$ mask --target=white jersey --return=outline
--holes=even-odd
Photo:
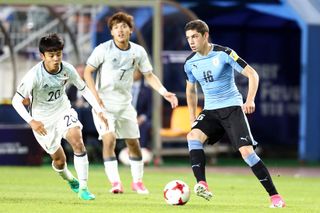
[[[63,61],[61,64],[60,70],[54,74],[47,72],[42,61],[29,70],[27,74],[25,75],[17,89],[17,93],[24,98],[29,97],[31,101],[30,113],[33,118],[44,123],[52,123],[58,120],[65,111],[70,109],[71,107],[70,101],[69,101],[65,91],[67,83],[74,84],[79,90],[83,90],[86,86],[84,82],[80,77],[75,69],[72,65],[68,63]]]
[[[132,97],[131,92],[133,81],[133,72],[136,70],[140,70],[140,72],[144,73],[152,71],[152,66],[149,61],[148,56],[144,48],[141,46],[132,42],[129,42],[129,50],[120,50],[115,44],[112,39],[97,46],[93,51],[86,63],[98,69],[96,84],[97,91],[100,97],[103,101],[106,107],[115,105],[120,108],[123,108],[131,104]]]

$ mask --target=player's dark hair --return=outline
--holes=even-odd
[[[57,34],[56,33],[52,33],[45,36],[44,36],[40,39],[39,46],[39,51],[43,54],[46,52],[52,52],[56,51],[63,50],[64,46],[64,42],[62,38]]]
[[[126,23],[129,27],[131,29],[133,29],[134,25],[134,20],[133,16],[130,15],[126,13],[122,12],[117,12],[108,19],[108,27],[111,31],[114,25],[122,22]]]
[[[208,32],[209,34],[209,28],[207,24],[203,21],[199,19],[191,21],[186,24],[184,30],[185,28],[185,31],[191,30],[195,30],[200,33],[202,34],[200,35],[204,35],[205,32]]]

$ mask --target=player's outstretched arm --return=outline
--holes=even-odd
[[[169,102],[170,102],[172,108],[174,108],[178,106],[178,100],[175,93],[169,92],[166,89],[162,84],[157,76],[156,76],[151,72],[147,72],[149,73],[144,73],[144,76],[146,80],[153,89],[157,91]]]

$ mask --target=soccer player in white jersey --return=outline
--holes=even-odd
[[[107,125],[107,121],[103,114],[102,109],[73,66],[66,62],[62,61],[64,42],[61,37],[56,34],[50,34],[41,38],[39,44],[40,54],[42,61],[37,64],[26,73],[17,89],[12,101],[13,106],[19,114],[31,127],[35,137],[41,146],[52,158],[52,167],[63,179],[67,181],[73,191],[78,194],[79,198],[85,200],[92,200],[96,197],[89,192],[87,184],[88,176],[88,158],[81,134],[82,124],[78,121],[78,116],[75,110],[71,108],[71,104],[66,95],[65,90],[68,83],[74,84],[94,109],[102,123]],[[61,146],[61,138],[66,139],[73,149],[74,155],[74,164],[77,175],[76,179],[67,168],[65,152]],[[29,113],[22,103],[27,97],[31,100]]]
[[[234,149],[239,151],[243,159],[251,168],[253,172],[270,196],[271,202],[271,207],[284,207],[285,203],[282,198],[278,193],[274,185],[270,175],[265,165],[252,148],[258,144],[252,137],[249,125],[245,113],[248,114],[255,112],[255,105],[254,100],[258,88],[259,78],[257,72],[234,52],[229,48],[214,44],[208,42],[209,34],[209,29],[206,23],[200,20],[195,20],[186,24],[185,28],[186,38],[193,53],[187,58],[184,67],[187,77],[186,90],[186,94],[190,115],[190,120],[192,124],[192,130],[187,136],[191,164],[194,175],[196,177],[197,183],[194,188],[196,194],[208,200],[213,196],[209,190],[205,174],[205,157],[203,145],[206,141],[210,144],[215,144],[226,132]],[[244,104],[243,99],[236,86],[234,76],[234,70],[248,78],[248,93]],[[200,84],[204,94],[204,109],[197,118],[195,113],[197,105],[197,94],[196,81]]]
[[[118,12],[108,19],[108,26],[114,39],[105,42],[97,46],[87,60],[87,65],[84,72],[84,78],[87,84],[99,102],[105,109],[105,114],[108,120],[109,129],[106,129],[99,121],[94,113],[93,114],[95,125],[100,137],[103,142],[103,157],[106,174],[112,186],[110,193],[123,193],[123,188],[118,170],[118,164],[114,150],[115,148],[116,138],[125,139],[129,150],[129,156],[132,176],[133,180],[131,188],[139,194],[147,194],[149,193],[142,181],[143,175],[143,164],[139,140],[140,135],[137,120],[137,114],[134,108],[131,104],[132,97],[131,92],[133,81],[133,71],[138,70],[144,75],[145,79],[151,87],[160,93],[166,100],[170,102],[173,108],[178,105],[178,101],[174,93],[168,92],[156,76],[152,73],[152,68],[145,50],[142,46],[129,41],[134,25],[132,16],[122,12]],[[96,88],[92,74],[99,69],[97,75]]]

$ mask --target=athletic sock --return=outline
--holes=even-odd
[[[88,157],[86,152],[79,154],[74,153],[74,166],[77,173],[77,174],[79,181],[79,188],[85,188],[87,187],[88,173],[89,164]]]
[[[107,176],[111,184],[112,183],[117,182],[121,182],[120,179],[120,177],[118,169],[118,162],[116,158],[117,157],[111,157],[109,158],[105,158],[104,161],[105,173]]]
[[[142,158],[133,158],[129,157],[129,159],[133,181],[133,182],[137,183],[136,182],[142,181],[144,169],[144,164],[142,160]]]
[[[205,170],[206,160],[204,150],[202,149],[192,149],[194,150],[190,150],[189,155],[190,153],[190,159],[191,165],[194,175],[196,178],[197,182],[201,181],[205,181],[206,183]]]
[[[263,186],[269,194],[271,196],[277,194],[279,194],[278,193],[274,185],[271,177],[268,171],[268,170],[262,161],[261,160],[251,167],[251,168],[253,172]]]
[[[54,165],[54,161],[52,161],[52,166],[53,170],[59,174],[64,180],[69,181],[73,180],[74,178],[74,177],[70,171],[67,167],[67,163],[65,163],[65,165],[63,169],[57,169]]]

